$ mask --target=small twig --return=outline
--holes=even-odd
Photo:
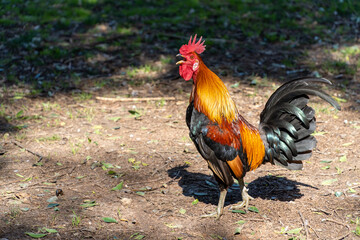
[[[350,230],[349,232],[342,236],[337,239],[341,240],[344,239],[350,234]]]
[[[165,161],[166,161],[166,158],[162,156],[162,154],[158,152],[154,152],[157,154]]]
[[[155,170],[152,174],[151,176],[153,176],[158,172],[160,171],[158,170],[165,168],[169,163],[173,161],[170,157],[168,158],[170,159],[166,160],[165,159],[161,154],[157,152],[156,153],[164,160],[165,160],[165,164],[162,166],[156,169]]]
[[[39,163],[43,158],[43,156],[26,148],[22,146],[22,145],[17,142],[13,141],[11,141],[13,144],[19,147],[32,154],[40,158],[38,160],[37,162]]]
[[[69,171],[71,172],[60,174],[61,175],[56,175],[48,178],[42,181],[40,181],[29,186],[27,187],[29,188],[34,187],[45,182],[51,181],[55,181],[54,180],[55,177],[56,181],[55,179],[56,182],[57,180],[58,179],[66,175],[67,175],[71,176],[70,175],[74,170],[77,167],[75,166]],[[65,169],[69,167],[67,167],[62,168]]]
[[[143,101],[158,101],[162,100],[173,101],[177,99],[174,97],[156,97],[138,98],[118,98],[100,97],[96,97],[97,100],[107,101],[114,102],[126,102]]]
[[[330,215],[332,214],[322,209],[310,209],[314,212],[322,212],[326,214],[326,215]]]
[[[331,222],[344,226],[348,229],[348,233],[345,234],[345,235],[338,238],[336,238],[340,240],[343,239],[349,235],[350,233],[350,227],[346,224],[336,221],[332,219],[322,219],[322,221],[327,221]]]
[[[306,239],[310,239],[308,238],[308,234],[307,223],[303,216],[301,212],[300,211],[298,212],[302,221],[305,231],[306,235]]]
[[[322,221],[327,221],[335,223],[346,227],[346,229],[347,227],[349,231],[350,229],[350,227],[346,224],[342,223],[332,219],[322,219]]]
[[[56,180],[57,182],[57,179],[66,175],[68,174],[66,173],[64,173],[62,174],[48,178],[42,181],[40,181],[29,186],[27,187],[29,188],[34,187],[45,182],[54,181],[54,178],[56,178],[55,182]]]
[[[58,187],[54,185],[55,186],[50,185],[47,185],[43,186],[38,186],[35,188],[40,188],[53,189],[57,189]],[[33,184],[32,186],[28,186],[27,188],[35,187],[34,186]],[[21,190],[20,188],[19,190]]]
[[[55,169],[51,171],[47,171],[51,173],[55,172],[59,172],[66,169],[70,168],[70,166],[66,166],[58,169]]]
[[[68,174],[70,177],[70,173],[71,175],[74,170],[75,170],[76,166],[74,166],[70,171]]]
[[[150,188],[152,187],[148,188],[144,189],[145,188],[139,189],[130,189],[131,191],[136,192],[149,192],[154,191],[160,188],[161,187]]]
[[[250,221],[257,221],[264,222],[267,220],[263,219],[246,219],[246,218],[243,220]]]
[[[15,180],[17,181],[8,182],[1,184],[0,185],[1,186],[8,185],[16,183],[21,182],[21,180]]]
[[[131,186],[141,184],[152,182],[156,182],[161,180],[164,178],[157,178],[159,179],[144,181],[146,182],[137,182],[129,184],[126,185]]]
[[[314,230],[314,232],[318,239],[319,238],[320,240],[320,237],[317,233],[315,229],[309,224],[308,223],[309,228],[311,228],[313,232]]]
[[[127,186],[130,186],[140,184],[152,182],[156,182],[161,180],[164,178],[159,178],[159,179],[147,181],[145,182],[138,182],[130,184],[127,184]],[[169,184],[175,180],[178,175],[179,175],[180,171],[178,171],[175,177],[174,177],[165,183],[161,184],[161,186],[162,186]],[[157,188],[152,188],[148,190],[139,190],[133,189],[130,191],[153,191],[158,189],[161,187],[155,187]]]

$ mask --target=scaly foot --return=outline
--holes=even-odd
[[[202,215],[200,216],[201,218],[210,217],[215,217],[217,221],[223,213],[223,209],[225,201],[226,193],[227,195],[227,191],[228,190],[224,189],[222,190],[221,190],[218,204],[217,211],[214,212],[209,214]]]
[[[217,211],[209,214],[205,214],[200,216],[201,218],[214,217],[216,218],[214,219],[220,219],[218,218],[222,215],[220,213],[219,215]]]
[[[246,211],[247,210],[249,205],[249,200],[253,199],[247,192],[248,190],[244,185],[243,181],[239,181],[240,185],[240,189],[242,189],[242,202],[239,202],[239,204],[231,206],[229,209],[230,211],[232,210],[241,208],[245,206]]]

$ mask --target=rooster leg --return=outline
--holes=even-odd
[[[222,189],[220,193],[219,201],[218,204],[217,211],[214,212],[210,214],[203,215],[201,216],[202,218],[207,217],[216,217],[214,218],[219,219],[222,214],[223,214],[223,210],[225,201],[225,196],[226,198],[227,191],[226,189]]]
[[[244,207],[245,205],[245,209],[248,209],[249,201],[250,199],[254,199],[247,193],[248,189],[245,186],[243,178],[239,178],[238,181],[240,186],[240,190],[242,194],[242,202],[239,203],[239,204],[231,206],[229,209],[230,210],[238,209]]]

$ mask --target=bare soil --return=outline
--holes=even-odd
[[[356,228],[356,218],[360,218],[360,172],[359,165],[360,153],[359,104],[351,100],[341,104],[343,111],[337,112],[317,98],[311,99],[317,112],[317,147],[311,159],[305,163],[303,171],[291,171],[267,164],[248,174],[245,179],[252,197],[251,205],[257,208],[259,212],[235,213],[228,211],[229,206],[241,200],[238,185],[232,186],[225,202],[225,214],[218,220],[199,217],[216,209],[219,193],[216,182],[206,164],[198,153],[188,137],[188,130],[184,120],[191,83],[169,77],[171,80],[156,82],[151,85],[127,86],[94,90],[92,86],[93,80],[85,81],[82,91],[93,93],[91,99],[79,99],[76,94],[60,93],[51,98],[40,98],[4,99],[8,112],[15,114],[24,109],[23,117],[10,121],[5,118],[1,119],[2,136],[0,163],[0,236],[7,239],[32,239],[25,232],[40,233],[43,228],[57,229],[58,233],[50,233],[42,239],[297,239],[359,239],[354,232]],[[244,82],[235,88],[229,87],[238,80],[228,76],[223,78],[244,117],[254,124],[258,123],[259,115],[270,95],[279,84],[275,82],[259,86],[251,86]],[[110,97],[123,96],[133,93],[141,97],[174,96],[175,101],[157,101],[123,102],[97,100],[96,96]],[[105,223],[104,217],[116,219],[117,223]],[[327,90],[333,95],[339,94],[338,90],[331,88]],[[95,201],[91,207],[82,207],[88,201]],[[110,190],[122,182],[121,190]],[[170,73],[177,78],[176,69],[172,69]],[[53,198],[61,190],[63,194]],[[18,131],[17,124],[24,127]]]

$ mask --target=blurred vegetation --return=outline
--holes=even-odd
[[[31,84],[33,94],[76,88],[80,79],[99,76],[105,77],[114,74],[126,74],[130,66],[147,66],[143,59],[167,59],[175,54],[180,46],[194,33],[206,36],[208,47],[216,42],[217,48],[210,51],[234,50],[241,42],[259,42],[263,45],[285,43],[287,47],[292,44],[300,48],[313,44],[358,41],[360,26],[360,0],[330,0],[326,1],[294,0],[254,0],[202,1],[196,0],[168,1],[162,0],[158,1],[72,0],[0,0],[1,5],[0,12],[0,77],[5,83],[18,85]],[[324,64],[331,72],[338,72],[344,62],[330,62]],[[358,48],[345,50],[347,55],[360,55]],[[284,64],[288,67],[294,65],[292,61],[285,60]],[[352,74],[357,68],[345,70]]]

